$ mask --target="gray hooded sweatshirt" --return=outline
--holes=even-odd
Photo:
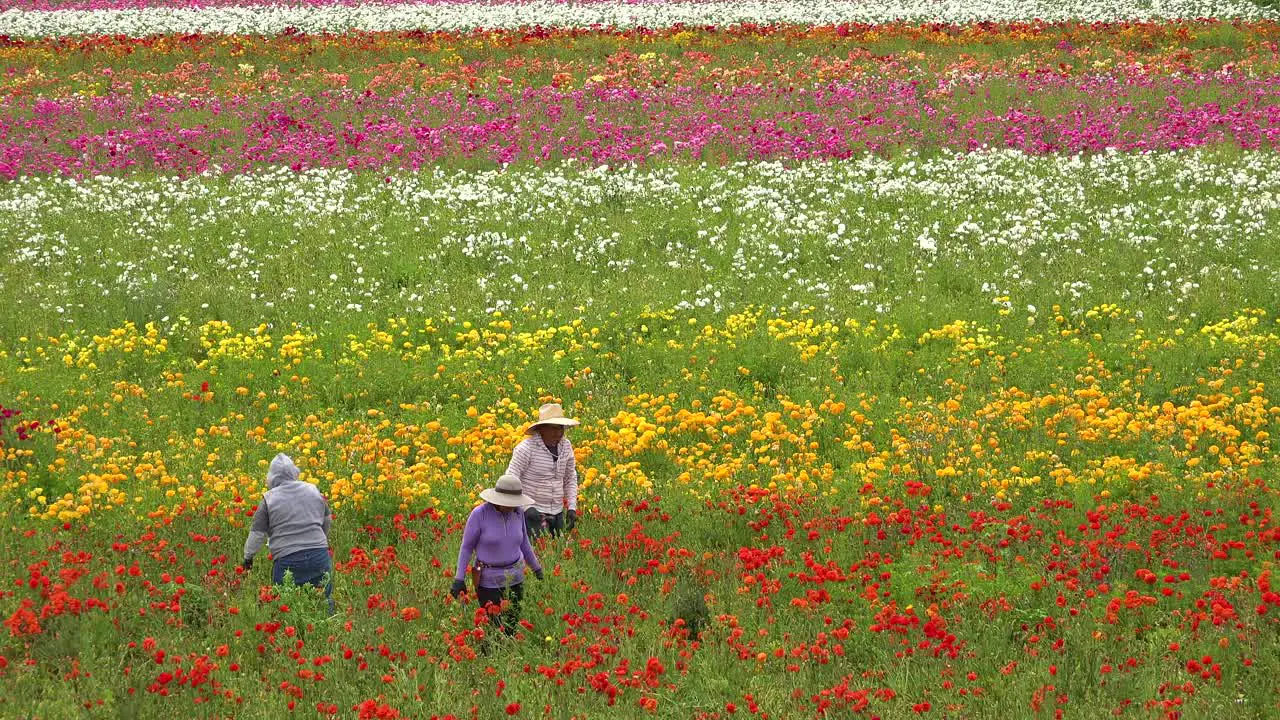
[[[268,489],[254,516],[250,532],[244,547],[244,557],[251,560],[261,548],[264,542],[268,540],[274,558],[279,559],[300,551],[322,548],[327,550],[331,518],[327,502],[316,487],[299,479],[299,469],[287,455],[280,453],[270,463],[267,479]]]

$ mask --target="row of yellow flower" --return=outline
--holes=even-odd
[[[266,461],[275,451],[288,451],[340,509],[463,507],[502,470],[539,402],[562,399],[584,423],[574,430],[584,507],[657,491],[677,491],[708,500],[726,485],[796,486],[828,496],[853,494],[868,507],[891,493],[911,492],[949,503],[1018,496],[1026,487],[1158,483],[1187,488],[1246,477],[1269,459],[1271,429],[1280,415],[1257,372],[1280,341],[1265,313],[1253,311],[1185,333],[1149,336],[1114,305],[1072,322],[1055,311],[1050,330],[1009,340],[996,329],[959,321],[906,338],[901,327],[745,311],[712,325],[651,311],[636,322],[592,327],[578,320],[518,331],[509,318],[493,317],[482,325],[392,319],[332,347],[330,339],[296,328],[275,337],[265,325],[240,333],[220,321],[193,326],[198,358],[171,350],[186,338],[128,324],[101,336],[26,339],[2,352],[14,388],[39,373],[80,373],[56,395],[17,390],[16,399],[31,415],[53,419],[30,444],[4,441],[2,498],[17,499],[29,515],[69,521],[113,508],[162,514],[180,504],[223,508],[234,525],[260,492]],[[421,395],[362,406],[365,363],[376,356],[388,357],[415,383],[446,375],[446,398],[423,386]],[[906,359],[938,343],[949,363],[911,368],[921,391],[891,396],[865,374],[881,361]],[[1163,392],[1145,357],[1209,341],[1215,361]],[[649,376],[622,373],[619,363],[640,347],[656,347],[668,361]],[[128,381],[112,373],[122,355],[140,356],[156,375]],[[1027,388],[1008,381],[1007,372],[1016,361],[1045,364]],[[538,385],[539,363],[572,366],[555,388]],[[1060,372],[1049,369],[1063,351],[1085,347],[1085,361]],[[841,352],[855,343],[868,367],[843,364]],[[743,360],[782,352],[781,369]],[[1098,351],[1124,348],[1127,363],[1107,362]],[[735,368],[713,367],[731,354]]]

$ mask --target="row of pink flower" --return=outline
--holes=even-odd
[[[750,86],[716,92],[701,88],[591,89],[563,90],[547,87],[481,96],[450,92],[387,96],[349,91],[281,98],[151,97],[115,96],[61,99],[6,98],[0,102],[0,177],[52,173],[75,175],[153,170],[192,174],[212,167],[239,173],[263,166],[378,168],[418,168],[462,158],[500,163],[544,162],[568,157],[600,164],[680,158],[720,162],[739,159],[833,159],[906,148],[968,151],[986,147],[1011,147],[1033,154],[1168,149],[1224,144],[1245,148],[1275,147],[1280,139],[1280,78],[1066,77],[1045,74],[1013,80],[1013,97],[994,111],[982,85],[941,88],[881,80],[806,88]],[[1178,96],[1215,99],[1182,102]]]

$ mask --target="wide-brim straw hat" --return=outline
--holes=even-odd
[[[521,482],[517,476],[505,474],[498,478],[495,487],[484,490],[480,492],[481,499],[492,504],[507,507],[521,507],[534,505],[534,501],[522,492]]]
[[[528,426],[525,433],[532,433],[539,425],[557,425],[565,427],[575,426],[579,424],[578,420],[565,417],[563,409],[561,405],[557,403],[550,403],[542,406],[539,410],[539,419]]]

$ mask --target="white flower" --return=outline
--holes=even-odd
[[[1280,261],[1270,252],[1280,197],[1280,153],[1103,153],[1087,159],[1001,151],[893,159],[869,156],[842,163],[739,162],[714,169],[673,165],[585,169],[578,165],[514,166],[503,171],[429,171],[397,174],[397,183],[368,182],[368,175],[340,169],[267,169],[248,175],[101,177],[77,181],[52,176],[24,177],[0,186],[0,234],[12,239],[0,257],[14,283],[35,290],[25,310],[35,323],[63,323],[99,295],[154,311],[201,315],[213,300],[320,313],[367,312],[386,318],[466,296],[465,314],[506,302],[520,309],[562,294],[583,305],[605,297],[719,311],[733,298],[748,302],[770,292],[781,308],[795,303],[823,305],[835,314],[938,306],[950,292],[968,293],[960,302],[1024,302],[1029,317],[1056,303],[1070,316],[1101,302],[1141,296],[1144,308],[1184,315],[1204,280],[1227,278],[1243,287],[1268,288],[1280,279]],[[197,278],[197,294],[180,307],[156,306],[160,275]],[[304,264],[284,284],[270,269],[292,264],[299,254],[333,259],[333,271],[308,273]],[[697,225],[670,235],[632,209],[654,209]],[[266,242],[260,230],[265,219],[296,231],[280,242]],[[333,238],[325,233],[333,218],[370,229]],[[945,292],[935,282],[940,272],[971,273]],[[187,265],[211,249],[216,255],[198,275]],[[935,254],[943,241],[956,268],[945,267]],[[77,267],[66,258],[93,258],[92,266]],[[1141,248],[1111,251],[1137,237]],[[602,216],[604,197],[620,212]],[[536,217],[540,232],[524,231]]]
[[[332,4],[291,3],[205,7],[161,6],[121,9],[81,9],[46,11],[9,10],[0,12],[0,35],[27,37],[123,34],[133,36],[197,33],[276,35],[291,26],[305,33],[340,32],[352,29],[373,31],[434,30],[457,31],[527,27],[534,22],[545,27],[582,27],[601,26],[618,28],[758,24],[832,25],[842,23],[934,22],[959,25],[980,21],[1104,21],[1208,17],[1227,18],[1270,17],[1269,11],[1249,0],[969,0],[791,0],[787,2],[711,0],[637,3],[624,0],[593,2],[560,2],[553,0],[534,0],[525,2],[435,2]],[[248,66],[240,66],[240,73],[249,74]]]

